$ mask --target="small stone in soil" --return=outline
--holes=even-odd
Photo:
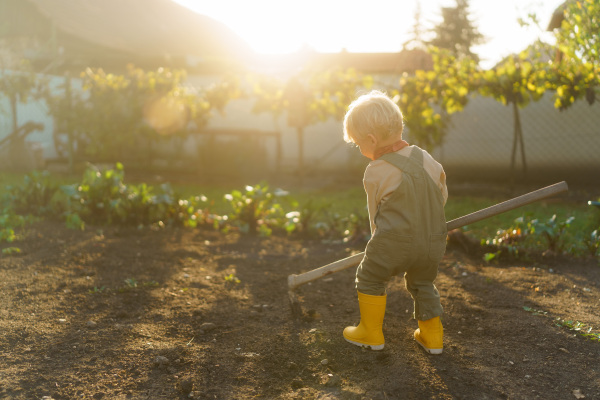
[[[337,375],[331,375],[331,373],[325,385],[329,387],[338,386],[341,382],[341,378]]]
[[[189,379],[184,379],[180,382],[179,386],[180,385],[181,392],[184,392],[182,393],[187,394],[193,391],[194,384],[192,379],[188,378]]]
[[[204,332],[209,332],[215,329],[216,329],[216,325],[214,323],[206,322],[207,323],[203,323],[200,327],[200,331],[201,330]]]
[[[160,367],[166,366],[170,363],[169,359],[163,356],[157,356],[154,360],[154,365]]]
[[[291,387],[294,389],[298,389],[303,387],[304,385],[301,379],[297,378],[291,382]]]

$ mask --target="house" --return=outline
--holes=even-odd
[[[117,72],[132,62],[142,68],[172,67],[216,71],[225,68],[234,68],[251,52],[248,44],[225,25],[209,17],[195,13],[171,0],[1,0],[0,5],[0,43],[33,62],[37,70],[57,74],[67,70],[78,72],[88,67],[101,68]]]

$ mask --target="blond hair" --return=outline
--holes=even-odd
[[[370,93],[362,95],[352,102],[349,107],[344,119],[344,141],[351,143],[355,143],[357,139],[361,139],[367,137],[367,135],[372,134],[379,139],[384,140],[395,135],[401,135],[403,130],[403,117],[400,109],[397,104],[384,93],[373,89]]]

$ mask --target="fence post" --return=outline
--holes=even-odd
[[[71,81],[71,77],[68,71],[65,76],[65,98],[67,106],[66,108],[67,112],[66,124],[65,125],[68,141],[68,165],[69,173],[72,174],[74,173],[74,145],[72,117],[72,102]]]

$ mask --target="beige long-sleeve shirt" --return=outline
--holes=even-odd
[[[402,180],[402,172],[398,168],[383,160],[373,160],[368,165],[365,171],[363,181],[367,197],[367,204],[371,228],[371,233],[374,234],[376,228],[374,220],[380,205],[387,200],[400,184]],[[423,167],[437,185],[441,191],[445,204],[448,197],[448,192],[446,184],[446,175],[441,164],[436,161],[429,153],[423,150]],[[396,152],[396,153],[406,157],[410,157],[412,150],[415,146],[408,146]]]

